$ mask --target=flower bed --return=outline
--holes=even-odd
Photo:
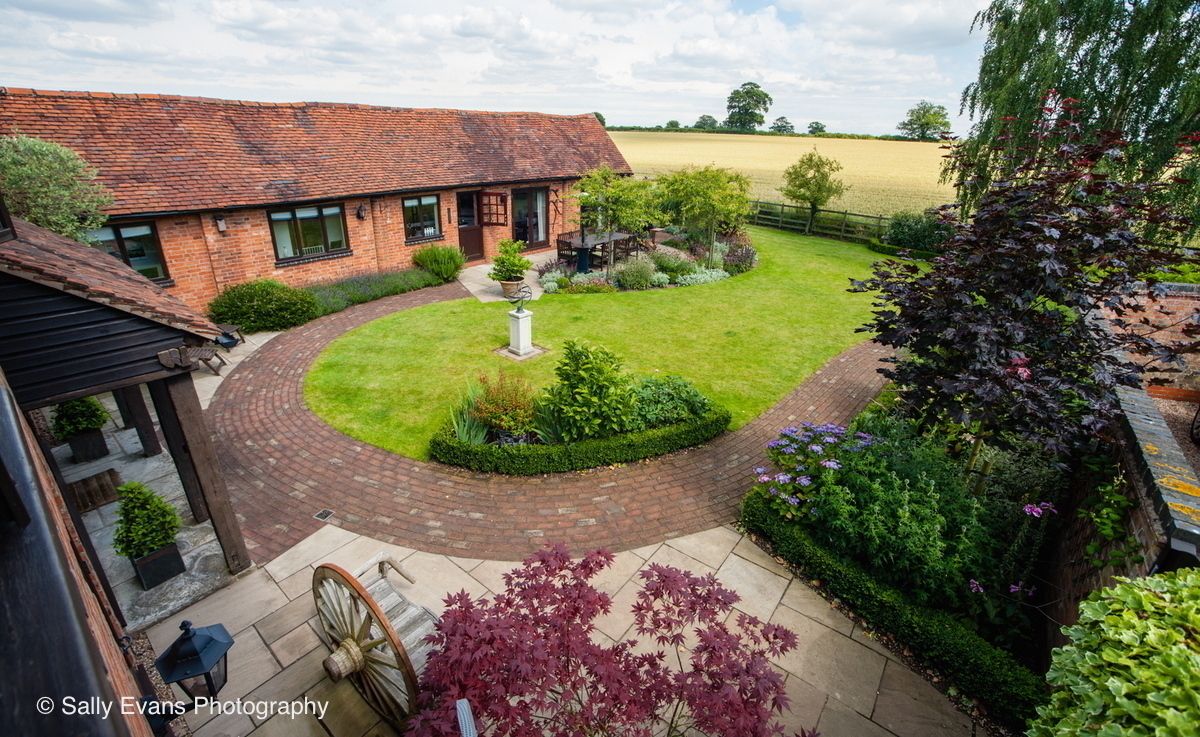
[[[566,262],[554,261],[539,268],[539,283],[546,294],[610,293],[616,291],[638,291],[675,286],[693,286],[718,281],[750,271],[758,264],[757,252],[747,238],[732,245],[718,242],[712,254],[690,254],[672,249],[659,249],[639,258],[633,258],[618,264],[608,273],[597,271],[585,274],[572,273]]]
[[[703,416],[671,425],[572,443],[547,445],[541,444],[502,445],[469,443],[459,440],[451,423],[447,423],[430,441],[430,456],[441,462],[478,471],[520,476],[572,471],[620,463],[627,463],[701,444],[721,434],[727,427],[731,418],[730,411],[721,407],[714,407]]]
[[[480,471],[522,475],[569,471],[643,459],[704,442],[726,429],[732,413],[714,404],[687,381],[677,376],[647,377],[637,381],[623,371],[621,361],[609,350],[568,341],[555,371],[559,381],[536,394],[524,380],[502,373],[495,380],[484,374],[451,412],[450,420],[430,440],[430,455],[436,460]]]

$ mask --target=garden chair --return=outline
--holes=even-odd
[[[200,346],[198,347],[187,347],[184,349],[189,363],[202,363],[207,367],[216,375],[220,375],[220,367],[229,364],[214,346]]]

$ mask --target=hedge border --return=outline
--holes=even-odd
[[[903,251],[911,258],[928,261],[933,259],[940,255],[939,253],[917,249],[906,248],[884,243],[876,239],[871,239],[866,244],[869,250],[879,253],[892,256],[899,256]]]
[[[779,517],[762,491],[751,491],[742,502],[741,519],[747,530],[762,535],[772,544],[774,551],[810,578],[821,580],[825,588],[873,626],[890,634],[906,645],[927,664],[939,671],[967,695],[986,705],[991,716],[1006,727],[1023,731],[1026,724],[1049,695],[1044,679],[1020,663],[1010,654],[989,643],[966,625],[947,612],[913,604],[899,591],[878,582],[857,564],[839,557],[815,541],[800,527]]]
[[[429,449],[430,457],[440,462],[477,471],[522,476],[574,471],[620,463],[628,463],[694,446],[714,438],[727,428],[731,420],[731,412],[723,407],[715,407],[702,416],[686,422],[605,438],[558,445],[478,445],[462,442],[456,436],[449,422],[431,437]]]

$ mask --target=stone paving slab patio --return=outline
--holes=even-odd
[[[234,634],[229,683],[220,695],[223,700],[293,700],[307,697],[331,704],[323,719],[276,716],[264,721],[246,715],[187,716],[196,737],[296,737],[394,737],[395,732],[377,716],[348,683],[332,684],[320,666],[328,651],[317,635],[310,583],[315,566],[330,561],[354,569],[381,550],[389,550],[417,580],[415,586],[394,575],[391,579],[400,592],[440,613],[444,595],[464,589],[474,596],[489,596],[503,586],[501,576],[517,563],[452,557],[397,547],[325,524],[263,568],[256,568],[227,587],[147,631],[152,645],[160,652],[178,635],[178,622],[186,617],[199,626],[221,622]],[[751,541],[729,527],[718,527],[619,554],[612,568],[597,580],[598,587],[614,596],[614,611],[597,623],[604,636],[616,639],[634,635],[629,607],[637,588],[637,572],[651,562],[667,563],[701,573],[714,572],[743,598],[738,607],[792,628],[800,636],[798,649],[777,660],[794,705],[782,720],[789,731],[816,726],[824,737],[965,737],[973,734],[971,721],[919,675],[859,639],[852,638],[853,624]]]

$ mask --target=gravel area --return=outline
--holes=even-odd
[[[131,650],[138,664],[144,667],[155,688],[156,693],[161,700],[168,701],[173,701],[179,698],[171,688],[164,683],[159,675],[154,663],[157,656],[146,634],[144,632],[131,635]],[[192,732],[184,717],[180,717],[172,721],[170,725],[172,736],[177,737],[192,737]]]
[[[1200,448],[1190,439],[1190,426],[1198,406],[1194,403],[1155,398],[1155,403],[1166,421],[1186,457],[1189,461],[1195,474],[1200,467]]]

